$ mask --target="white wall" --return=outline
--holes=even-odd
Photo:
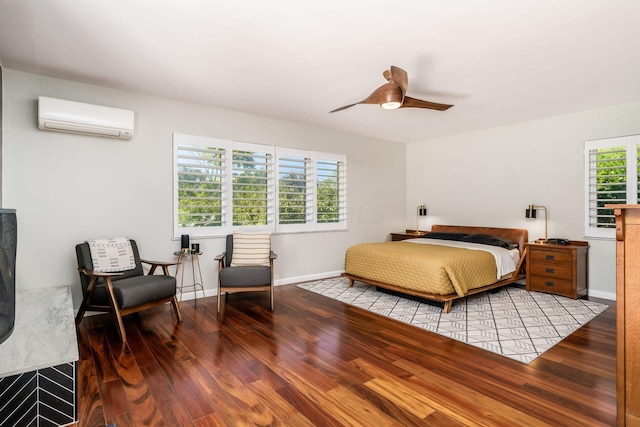
[[[524,219],[524,209],[531,203],[547,206],[549,210],[548,231],[549,237],[564,237],[584,241],[584,182],[583,143],[587,140],[640,133],[640,102],[600,109],[414,143],[407,146],[407,228],[415,228],[415,207],[425,202],[429,208],[429,216],[420,220],[421,228],[428,229],[434,223],[528,228],[531,241],[544,235],[544,221],[542,212],[537,220]],[[590,295],[615,299],[615,245],[613,239],[588,239],[590,243]]]
[[[44,77],[5,69],[3,98],[4,112],[4,140],[2,164],[3,184],[3,207],[18,209],[18,248],[16,274],[18,290],[72,284],[75,306],[79,305],[81,295],[74,249],[75,244],[91,238],[126,236],[137,240],[143,258],[171,260],[173,252],[180,247],[180,242],[172,239],[172,132],[207,136],[344,154],[348,155],[348,200],[349,226],[347,232],[336,232],[276,235],[273,239],[274,249],[279,255],[276,265],[276,279],[279,284],[336,274],[343,269],[344,252],[349,245],[360,242],[386,240],[389,232],[403,229],[405,215],[406,145],[334,132],[314,127],[150,96]],[[135,137],[129,141],[42,131],[37,129],[37,97],[41,95],[127,109],[135,111]],[[213,257],[224,249],[223,238],[197,239],[204,254],[202,265],[207,294],[212,294],[217,281]]]

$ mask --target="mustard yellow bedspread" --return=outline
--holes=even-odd
[[[406,288],[441,295],[455,293],[460,296],[464,296],[468,290],[487,285],[496,282],[497,269],[493,255],[485,251],[435,245],[419,244],[398,241],[394,242],[369,243],[355,245],[347,249],[345,257],[345,272],[363,278]]]

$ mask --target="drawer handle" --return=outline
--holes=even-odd
[[[547,260],[555,260],[555,256],[553,255],[546,255],[545,258]]]
[[[555,283],[551,281],[546,281],[545,284],[545,286],[552,287],[556,286],[555,285]]]
[[[552,268],[546,268],[546,273],[551,273],[551,274],[555,273],[555,270]]]

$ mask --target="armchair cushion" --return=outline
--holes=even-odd
[[[114,283],[114,292],[120,308],[124,309],[144,304],[148,302],[170,297],[176,294],[176,281],[174,277],[161,275],[144,275],[129,278],[124,281]],[[103,286],[97,287],[94,296],[100,288],[106,293]]]
[[[224,268],[219,271],[220,286],[243,287],[268,286],[271,284],[271,269],[267,266],[241,266],[243,267]]]

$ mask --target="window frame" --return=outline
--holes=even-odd
[[[626,148],[625,162],[626,176],[625,186],[626,192],[624,204],[634,204],[638,203],[638,174],[639,170],[638,163],[638,149],[640,146],[640,135],[625,136],[585,141],[584,146],[584,187],[585,195],[584,218],[585,236],[599,238],[615,238],[615,226],[611,227],[600,227],[591,225],[591,212],[597,204],[597,200],[592,200],[591,195],[593,186],[597,184],[594,181],[596,177],[591,175],[591,154],[592,150],[622,147]]]
[[[234,230],[253,231],[269,231],[273,233],[293,233],[327,231],[347,231],[347,156],[342,154],[327,153],[268,145],[173,133],[173,182],[174,186],[173,203],[173,237],[176,238],[183,234],[199,237],[217,237],[232,233]],[[224,151],[225,167],[225,175],[221,187],[223,192],[221,206],[223,223],[219,226],[202,226],[184,227],[179,224],[180,200],[178,181],[180,173],[178,162],[178,153],[181,146],[202,147],[214,147]],[[249,151],[271,154],[271,160],[267,191],[272,201],[267,210],[267,225],[233,226],[233,151]],[[279,160],[281,156],[301,157],[309,160],[309,171],[306,180],[306,194],[308,206],[304,223],[292,224],[279,224],[280,210],[280,197],[279,174],[281,166]],[[338,198],[337,206],[339,213],[337,222],[321,223],[317,222],[317,164],[319,160],[338,162]]]
[[[276,211],[278,220],[276,221],[275,228],[276,232],[298,232],[321,231],[338,231],[347,229],[347,160],[345,155],[281,147],[276,147],[276,181],[280,173],[280,156],[291,156],[307,158],[310,160],[311,168],[310,176],[307,177],[307,197],[311,205],[307,210],[307,222],[303,224],[279,224],[279,218],[280,212],[279,208],[280,198],[280,190],[279,183],[276,183],[277,192],[276,197]],[[326,223],[318,222],[318,194],[317,190],[318,186],[318,170],[317,166],[319,161],[334,161],[343,164],[342,173],[339,177],[339,197],[342,201],[338,200],[339,218],[337,222],[328,222]]]

